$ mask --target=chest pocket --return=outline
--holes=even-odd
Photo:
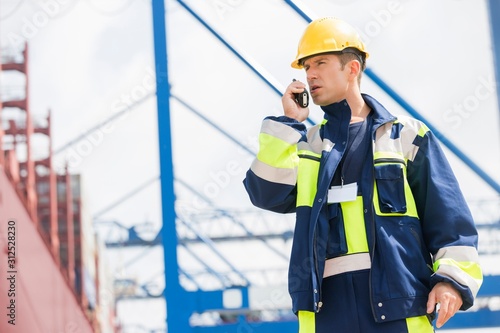
[[[378,207],[381,213],[396,213],[403,214],[407,212],[407,207],[405,195],[405,186],[404,163],[384,163],[374,165],[375,181],[375,194],[378,198]]]
[[[383,159],[375,160],[374,167],[374,176],[375,180],[374,185],[374,193],[373,204],[377,215],[392,216],[407,216],[418,217],[416,205],[406,175],[406,164],[404,159],[394,158]]]

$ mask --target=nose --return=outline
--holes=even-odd
[[[317,79],[317,74],[314,70],[310,68],[310,69],[306,71],[306,78],[308,82],[311,80]]]

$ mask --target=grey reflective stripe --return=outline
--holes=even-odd
[[[424,127],[423,123],[415,119],[405,116],[398,116],[398,119],[404,126],[401,133],[401,143],[403,150],[405,153],[405,158],[411,161],[413,161],[420,148],[413,143],[415,139],[419,134],[422,127]]]
[[[297,168],[287,169],[289,168],[276,168],[262,162],[255,158],[250,168],[257,176],[263,179],[271,182],[289,185],[295,186],[297,178]]]
[[[265,119],[262,124],[261,129],[261,133],[264,133],[273,136],[290,144],[296,144],[301,138],[302,134],[290,126],[274,120],[270,119]]]
[[[433,257],[434,261],[438,261],[439,259],[446,258],[450,258],[456,261],[461,262],[472,262],[479,263],[479,258],[477,250],[473,247],[467,246],[449,246],[451,247],[446,247],[439,249],[437,253]]]
[[[307,138],[307,142],[309,146],[308,150],[310,150],[315,153],[320,154],[322,154],[321,153],[323,149],[323,142],[320,136],[320,125],[316,125],[308,129]]]
[[[319,135],[318,127],[314,126],[313,129],[310,129],[307,136],[308,141],[300,141],[297,146],[298,150],[307,150],[319,155],[324,151],[329,152],[334,147],[335,143],[326,138],[322,140]]]
[[[325,138],[323,141],[323,145],[322,150],[326,152],[330,152],[333,148],[335,144],[331,141]]]
[[[480,288],[480,284],[473,278],[468,274],[459,268],[458,267],[444,264],[441,264],[436,272],[436,274],[448,277],[451,279],[464,286],[466,286],[470,289],[473,296],[475,298]]]
[[[298,152],[299,151],[303,150],[312,151],[311,147],[309,143],[304,141],[300,141],[297,145]]]
[[[458,266],[451,264],[447,264],[445,260],[450,260],[457,263],[471,263],[479,265],[479,257],[476,248],[469,246],[452,246],[448,247],[445,247],[439,250],[433,257],[434,262],[441,261],[437,270],[436,273],[441,275],[446,276],[460,284],[461,284],[470,288],[475,298],[480,287],[481,283]]]
[[[398,122],[402,124],[403,126],[399,137],[395,139],[391,138],[392,131],[394,122],[390,122],[383,125],[376,131],[376,136],[374,148],[374,152],[391,152],[403,154],[404,158],[408,160],[413,161],[420,148],[414,144],[415,138],[422,132],[427,132],[428,130],[426,126],[421,122],[415,119],[405,116],[398,116]]]
[[[326,260],[325,263],[323,278],[343,273],[371,268],[371,259],[369,253],[354,253],[356,254],[347,255],[334,258]]]

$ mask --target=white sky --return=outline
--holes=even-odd
[[[499,184],[500,182],[500,123],[496,95],[486,1],[464,0],[423,1],[331,0],[298,2],[314,18],[325,15],[337,16],[350,22],[364,34],[370,54],[369,66]],[[28,41],[30,56],[30,108],[35,115],[45,116],[48,109],[52,110],[53,127],[53,147],[57,149],[88,129],[152,92],[153,46],[150,0],[0,0],[0,42],[3,47],[17,47],[23,39]],[[281,99],[207,31],[175,1],[167,0],[169,70],[172,92],[254,151],[261,120],[266,116],[281,114]],[[156,101],[152,96],[124,117],[55,157],[60,165],[68,158],[74,171],[82,174],[86,195],[85,207],[92,215],[97,213],[159,173],[157,146]],[[231,44],[261,67],[283,88],[294,78],[304,81],[305,74],[289,67],[295,55],[297,43],[306,23],[281,0],[185,1]],[[217,206],[231,210],[252,208],[241,182],[252,157],[177,102],[171,101],[174,171],[176,176],[213,200]],[[102,221],[116,220],[127,227],[149,221],[155,229],[160,226],[159,186],[158,182],[101,216]],[[498,195],[454,156],[446,150],[466,197],[471,201],[496,199]],[[394,114],[405,112],[365,76],[361,90],[375,96]],[[122,274],[138,276],[145,282],[162,263],[152,259],[155,269],[147,270],[139,265],[127,268]],[[178,203],[196,209],[193,194],[176,184]],[[1,82],[2,88],[23,86],[22,77],[4,75]],[[316,106],[310,117],[318,122],[323,115]],[[163,322],[160,314],[151,325],[158,328]],[[120,255],[125,263],[132,255],[123,251]]]

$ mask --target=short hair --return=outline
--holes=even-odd
[[[335,52],[333,53],[338,55],[342,70],[344,69],[347,63],[353,60],[356,60],[360,62],[361,68],[361,69],[358,75],[358,83],[360,83],[362,76],[362,74],[366,67],[366,55],[362,52],[358,51],[356,48],[347,48],[339,52]]]

